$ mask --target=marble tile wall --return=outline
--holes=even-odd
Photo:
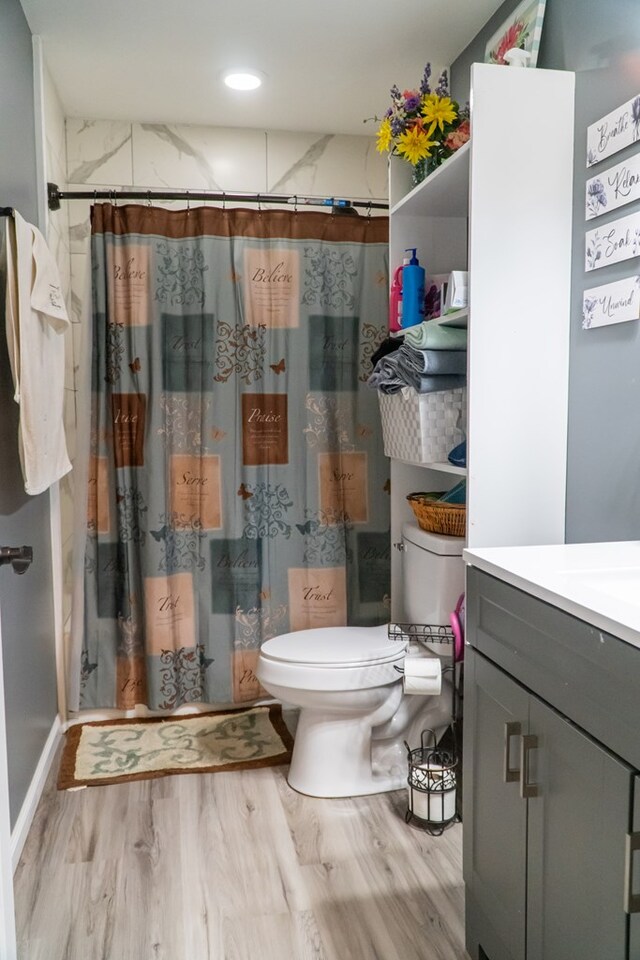
[[[197,190],[332,196],[366,200],[386,199],[388,191],[387,160],[375,151],[375,137],[159,124],[65,118],[51,83],[46,117],[51,167],[49,179],[70,190],[104,189]],[[64,201],[61,210],[51,214],[49,239],[66,263],[70,294],[68,301],[73,321],[67,375],[68,403],[66,427],[72,458],[75,450],[75,377],[78,367],[86,272],[88,268],[90,232],[90,201]],[[70,612],[73,473],[63,492],[63,539],[65,546],[65,614]],[[183,207],[184,203],[167,203],[162,205]]]

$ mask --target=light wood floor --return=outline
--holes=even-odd
[[[173,777],[65,792],[55,790],[56,765],[40,804],[15,877],[15,891],[20,960],[461,960],[467,956],[463,948],[463,893],[460,850],[461,826],[457,824],[437,839],[404,822],[405,792],[356,799],[320,800],[300,796],[287,786],[284,768]]]

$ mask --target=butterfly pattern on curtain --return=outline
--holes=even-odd
[[[312,213],[210,209],[169,211],[151,207],[100,205],[92,213],[93,322],[91,451],[88,490],[88,531],[85,562],[85,625],[80,670],[81,707],[133,707],[137,702],[164,711],[195,701],[219,704],[253,701],[263,693],[254,673],[260,643],[280,633],[312,627],[379,623],[387,620],[390,566],[388,461],[384,458],[376,396],[366,385],[372,356],[386,334],[388,275],[388,221]]]

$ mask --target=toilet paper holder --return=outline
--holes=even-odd
[[[408,804],[405,820],[408,824],[414,817],[426,831],[435,836],[440,836],[448,825],[459,819],[456,807],[457,771],[459,760],[455,725],[453,724],[438,745],[434,731],[428,729],[421,732],[421,746],[412,750],[405,740],[408,756],[408,776],[407,780]]]
[[[450,626],[441,624],[399,623],[389,623],[388,630],[389,639],[408,642],[414,641],[421,645],[432,654],[446,660],[446,664],[442,668],[443,677],[448,674],[452,674],[452,695],[451,718],[454,723],[461,714],[462,662],[456,655],[457,648],[454,631]],[[395,671],[404,676],[404,667],[394,665]]]

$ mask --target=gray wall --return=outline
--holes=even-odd
[[[24,576],[16,576],[9,567],[0,567],[0,613],[3,650],[11,822],[14,826],[46,739],[56,715],[55,663],[51,573],[49,495],[29,497],[25,494],[17,453],[18,408],[14,402],[4,332],[4,277],[0,283],[0,545],[32,544],[35,562]],[[18,0],[0,0],[0,206],[14,206],[28,220],[36,223],[36,167],[31,35]],[[2,218],[0,229],[4,234],[4,222]]]
[[[586,127],[640,91],[640,3],[636,0],[547,0],[538,67],[576,71],[575,155],[568,458],[566,541],[571,542],[640,539],[640,323],[632,322],[586,331],[581,330],[582,290],[627,276],[640,269],[637,259],[586,274],[583,269],[585,224],[584,213],[584,186],[586,178]],[[483,60],[486,41],[517,3],[508,0],[452,66],[452,91],[462,101],[468,97],[470,63]],[[595,170],[603,170],[634,152],[633,146],[600,163]],[[631,205],[598,219],[599,224],[637,210],[639,205]],[[540,297],[541,309],[553,309],[544,299],[544,291],[536,291],[532,275],[532,294]],[[553,150],[541,131],[540,149]]]

